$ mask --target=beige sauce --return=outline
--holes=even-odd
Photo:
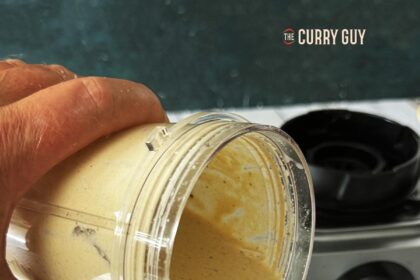
[[[242,250],[242,244],[238,241],[226,235],[205,220],[194,214],[190,211],[186,210],[183,215],[178,231],[173,254],[171,267],[171,280],[266,280],[276,279],[273,272],[272,272],[256,259],[246,256]]]

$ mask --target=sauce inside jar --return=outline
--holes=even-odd
[[[243,244],[218,230],[213,226],[190,211],[184,213],[178,233],[178,237],[175,244],[171,273],[171,280],[254,280],[258,279],[271,280],[276,279],[274,273],[257,260],[246,255],[243,250]]]
[[[259,279],[270,280],[279,279],[278,275],[265,264],[265,244],[264,239],[268,238],[266,218],[270,209],[266,204],[256,207],[255,203],[262,201],[261,196],[266,195],[264,181],[264,162],[258,162],[260,151],[253,150],[251,140],[236,140],[224,147],[212,160],[200,176],[190,197],[180,222],[175,241],[171,265],[171,280],[255,280]]]

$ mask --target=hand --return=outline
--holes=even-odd
[[[121,129],[138,124],[154,122],[167,122],[167,117],[157,97],[144,85],[124,80],[94,77],[79,77],[62,66],[56,65],[30,65],[18,60],[0,61],[0,238],[0,279],[6,280],[14,279],[5,260],[5,245],[8,226],[14,207],[35,182],[59,162],[101,137]]]

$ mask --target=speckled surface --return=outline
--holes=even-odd
[[[419,97],[420,51],[420,1],[375,0],[369,1],[338,1],[334,0],[316,1],[305,0],[297,1],[256,1],[232,0],[228,1],[166,0],[141,1],[81,0],[56,1],[50,0],[2,0],[0,4],[0,57],[19,57],[31,62],[60,63],[83,75],[96,75],[115,76],[144,82],[157,92],[166,107],[171,110],[225,107],[270,106],[306,102],[347,99],[367,99],[387,97]],[[282,32],[285,27],[300,28],[367,28],[365,46],[306,47],[300,46],[285,47],[282,43]]]

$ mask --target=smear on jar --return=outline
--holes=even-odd
[[[183,215],[178,231],[173,253],[171,268],[171,280],[256,280],[261,279],[268,280],[272,280],[276,279],[273,272],[256,259],[251,258],[244,253],[245,248],[240,242],[223,233],[208,222],[190,211],[186,210]]]

